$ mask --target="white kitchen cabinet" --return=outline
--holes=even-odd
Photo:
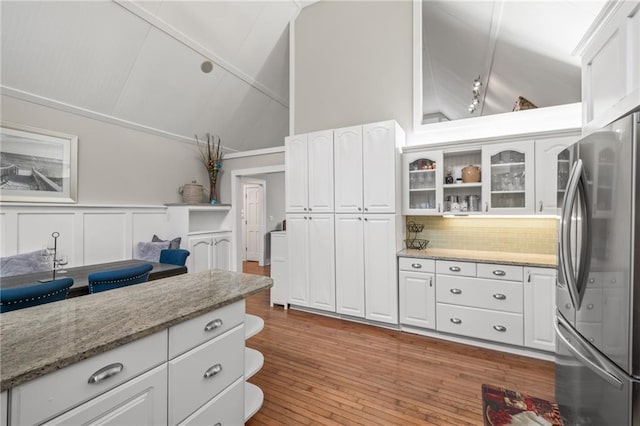
[[[336,253],[336,293],[337,313],[361,318],[365,318],[365,271],[364,248],[364,221],[362,215],[346,214],[335,214]]]
[[[400,206],[400,198],[401,194],[399,174],[401,165],[400,164],[399,148],[405,144],[405,133],[394,120],[363,125],[363,196],[365,213],[394,213]]]
[[[322,310],[335,312],[334,222],[334,214],[312,214],[294,215],[287,215],[288,255],[289,260],[290,302],[296,305],[310,307]]]
[[[334,145],[335,209],[335,213],[361,213],[364,207],[363,192],[363,139],[362,126],[351,127],[334,130]]]
[[[555,350],[555,329],[554,331],[556,288],[556,270],[549,268],[537,268],[529,267],[524,269],[524,345],[527,347],[554,352]]]
[[[343,314],[381,322],[398,324],[396,263],[395,256],[397,249],[396,226],[397,217],[392,214],[372,214],[366,215],[336,214],[336,286],[337,312]]]
[[[481,172],[482,190],[482,212],[492,214],[533,214],[535,194],[534,181],[534,158],[535,154],[533,141],[520,141],[509,143],[502,143],[483,146],[482,151],[482,168]]]
[[[191,254],[187,259],[187,265],[189,272],[198,272],[203,270],[216,269],[230,270],[231,254],[231,233],[227,231],[223,231],[225,232],[197,234],[190,235],[187,239],[187,246]]]
[[[271,262],[270,275],[274,282],[273,286],[270,290],[270,305],[278,304],[284,306],[284,309],[287,309],[289,298],[289,285],[288,256],[287,235],[286,231],[273,231],[270,233],[271,243]]]
[[[178,425],[183,426],[195,426],[211,424],[216,425],[240,425],[244,423],[244,399],[243,395],[244,383],[243,379],[239,379],[230,386],[204,405],[185,420]]]
[[[8,417],[8,391],[4,391],[0,393],[0,426],[5,426],[7,425],[9,420]]]
[[[596,30],[592,37],[582,53],[582,95],[583,117],[583,136],[605,126],[616,119],[640,106],[640,1],[623,1],[611,3],[610,14]]]
[[[569,175],[571,163],[571,154],[568,147],[577,141],[578,136],[572,136],[543,139],[536,139],[535,144],[535,214],[555,215],[559,213]]]
[[[285,161],[286,211],[290,213],[312,212],[317,213],[334,211],[333,156],[333,130],[318,132],[293,136],[285,138]]]
[[[442,215],[443,211],[443,195],[444,175],[443,170],[444,164],[442,151],[428,151],[417,153],[407,153],[402,156],[403,184],[403,193],[405,194],[403,202],[403,215]]]
[[[399,323],[414,326],[426,329],[435,329],[436,325],[436,300],[435,273],[435,261],[430,259],[421,259],[400,257],[398,260],[399,278]]]
[[[167,399],[167,368],[164,364],[131,380],[43,424],[46,425],[75,425],[84,424],[117,425],[144,425],[151,426],[167,424],[167,411],[165,406]]]
[[[398,296],[397,275],[396,254],[399,248],[397,244],[397,216],[392,214],[364,215],[364,254],[365,276],[365,317],[369,320],[393,324],[398,324]],[[339,244],[350,243],[346,241],[340,241]]]

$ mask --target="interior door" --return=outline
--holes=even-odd
[[[262,187],[258,185],[245,185],[245,225],[246,231],[245,233],[246,261],[259,261],[261,252],[261,218],[263,206],[263,194]]]

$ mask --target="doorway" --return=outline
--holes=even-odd
[[[242,239],[244,246],[243,260],[258,262],[258,266],[264,266],[264,245],[262,242],[265,231],[263,227],[263,216],[265,216],[265,193],[266,181],[262,180],[242,178],[243,208],[241,213]]]

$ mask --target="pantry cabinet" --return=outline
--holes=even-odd
[[[443,183],[444,179],[443,166],[443,151],[428,151],[424,152],[407,154],[403,156],[403,192],[405,195],[403,202],[403,214],[408,215],[414,214],[427,215],[441,215],[443,212]]]
[[[287,219],[288,259],[289,269],[289,299],[292,304],[326,311],[335,312],[335,282],[334,249],[334,214],[288,214]]]
[[[286,211],[290,213],[320,212],[332,212],[334,208],[333,159],[333,131],[325,131],[293,136],[285,138],[285,159],[286,171],[285,175],[286,185]]]
[[[335,197],[335,213],[359,213],[363,212],[364,205],[363,194],[363,139],[362,126],[351,127],[334,130],[334,155]]]
[[[572,155],[569,147],[578,140],[578,136],[572,136],[568,137],[562,137],[535,140],[535,214],[553,215],[558,214],[560,210],[571,167]]]
[[[549,351],[551,352],[555,351],[555,329],[554,331],[556,288],[556,270],[549,268],[536,268],[528,267],[524,271],[524,345],[531,348]]]
[[[365,270],[364,247],[364,219],[362,215],[344,214],[336,214],[335,218],[336,248],[336,291],[337,313],[361,318],[365,318]]]
[[[611,2],[610,15],[602,20],[603,24],[597,28],[595,34],[587,34],[592,36],[582,54],[582,95],[583,117],[583,135],[588,134],[605,126],[616,119],[640,106],[640,2],[636,1]]]
[[[533,214],[535,194],[534,185],[534,141],[521,141],[509,143],[502,143],[483,146],[482,151],[482,211],[491,214]]]

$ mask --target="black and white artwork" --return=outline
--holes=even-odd
[[[0,201],[76,203],[77,137],[60,133],[14,124],[3,123],[0,129]]]

